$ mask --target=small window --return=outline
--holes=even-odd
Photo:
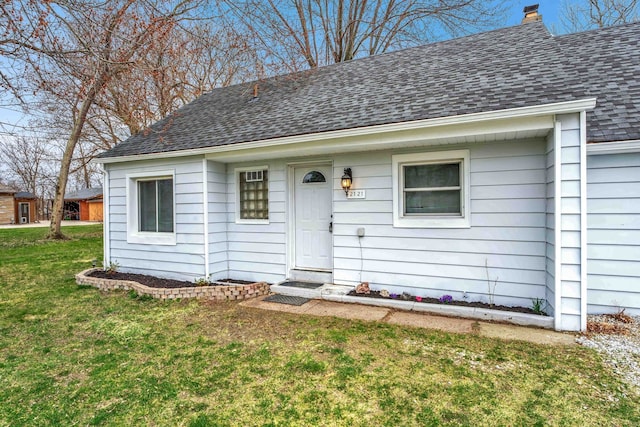
[[[259,170],[246,170],[238,172],[238,204],[239,220],[245,220],[268,221],[269,216],[268,201],[269,192],[268,189],[268,169],[261,169]]]
[[[156,180],[142,180],[138,181],[139,214],[138,231],[145,232],[173,232],[173,179],[160,179]]]
[[[459,228],[469,227],[470,219],[468,208],[470,204],[469,185],[469,150],[457,150],[451,151],[402,155],[396,155],[392,157],[393,169],[394,227],[418,227]]]
[[[327,182],[325,177],[321,172],[317,171],[311,171],[305,175],[302,182],[305,183],[323,183]]]

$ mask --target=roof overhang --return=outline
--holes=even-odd
[[[97,201],[102,201],[104,197],[100,196],[96,196],[98,197],[94,197],[74,198],[64,198],[64,201],[67,202],[77,202],[84,201],[88,202]]]
[[[93,162],[105,164],[144,160],[204,155],[208,159],[224,162],[231,162],[282,157],[315,155],[418,146],[477,142],[540,137],[545,135],[554,127],[555,115],[587,111],[596,107],[596,97],[578,100],[439,118],[412,121],[285,137],[196,149],[118,157],[96,158]]]

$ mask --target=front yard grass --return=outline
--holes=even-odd
[[[640,425],[640,399],[611,374],[594,351],[581,347],[554,347],[333,318],[318,318],[247,309],[235,303],[210,303],[199,301],[158,301],[123,292],[102,293],[93,288],[76,286],[73,275],[102,258],[101,226],[64,228],[71,239],[59,242],[43,241],[47,229],[22,229],[0,230],[0,425],[174,425],[195,426],[218,425],[354,425],[358,426],[465,425]]]

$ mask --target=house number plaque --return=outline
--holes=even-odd
[[[366,195],[365,190],[349,190],[347,197],[349,199],[365,199],[366,197]]]

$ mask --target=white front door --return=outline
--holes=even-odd
[[[294,182],[295,240],[294,244],[295,250],[295,268],[318,270],[332,270],[332,238],[331,234],[332,212],[332,169],[331,164],[300,167],[294,167]]]

